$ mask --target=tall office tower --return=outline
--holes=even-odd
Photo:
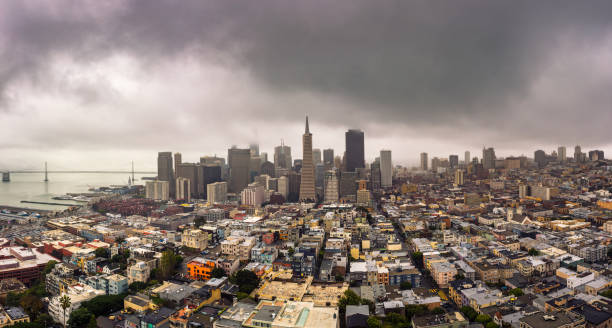
[[[576,145],[575,147],[574,154],[574,159],[577,163],[581,161],[582,154],[580,145]]]
[[[241,203],[245,205],[249,205],[257,207],[260,207],[264,200],[264,187],[258,184],[249,184],[246,188],[242,190],[241,195]]]
[[[544,151],[542,150],[536,150],[534,153],[534,162],[537,164],[538,168],[542,168],[546,166],[547,162],[546,155]]]
[[[455,171],[455,184],[459,186],[463,185],[464,183],[464,171],[459,169]]]
[[[381,165],[380,161],[374,161],[370,166],[370,179],[373,192],[374,191],[378,191],[381,189],[382,183],[382,176]]]
[[[345,171],[341,173],[339,184],[339,196],[342,198],[347,198],[350,200],[354,200],[356,197],[357,186],[356,183],[358,177],[357,174],[358,173]]]
[[[333,203],[339,201],[339,185],[337,176],[335,170],[330,170],[325,173],[325,191],[324,202],[329,203]]]
[[[471,160],[470,153],[469,151],[465,151],[464,156],[464,161],[466,166],[470,164]]]
[[[566,154],[566,147],[564,146],[559,146],[557,152],[557,158],[559,162],[566,162],[567,159]]]
[[[334,159],[334,167],[339,170],[342,170],[343,168],[343,158],[340,156],[335,156]]]
[[[270,176],[271,177],[275,177],[276,175],[274,164],[268,161],[266,161],[262,163],[260,167],[260,174],[265,174]]]
[[[323,163],[319,163],[315,165],[315,187],[316,189],[323,188],[324,186],[324,179],[325,173],[326,171],[325,166]]]
[[[345,134],[346,153],[345,154],[345,171],[350,172],[354,172],[358,168],[365,168],[364,141],[364,132],[360,130],[350,129]]]
[[[292,166],[291,147],[287,146],[285,146],[283,141],[281,141],[281,145],[276,147],[275,146],[274,157],[274,164],[276,168],[280,168],[291,169]]]
[[[266,152],[262,152],[261,151],[260,156],[262,160],[262,162],[264,162],[268,161],[268,153]]]
[[[392,187],[393,166],[392,163],[392,154],[390,150],[380,150],[380,165],[381,187],[384,188],[388,188]]]
[[[490,147],[491,148],[483,148],[483,152],[482,163],[485,170],[494,169],[495,167],[495,162],[496,158],[494,148]]]
[[[332,149],[324,149],[323,152],[323,163],[326,164],[327,167],[330,168],[334,165],[334,150]]]
[[[299,196],[301,181],[301,174],[298,173],[294,171],[289,171],[287,175],[287,176],[289,180],[289,191],[287,199],[290,202],[295,202],[299,201]]]
[[[289,178],[286,176],[282,176],[278,178],[278,191],[286,200],[289,194]]]
[[[155,180],[153,181],[146,181],[145,186],[145,190],[146,198],[156,200],[164,200],[164,201],[169,199],[169,181]]]
[[[177,170],[178,165],[182,163],[182,154],[178,152],[177,151],[174,155],[174,168],[176,172],[176,168]]]
[[[305,132],[303,135],[303,153],[299,199],[301,201],[316,201],[315,184],[312,143],[312,135],[309,130],[308,117],[306,117]]]
[[[249,147],[250,153],[252,157],[256,157],[259,156],[259,145],[257,144],[250,144]]]
[[[213,183],[222,181],[222,168],[218,165],[197,165],[198,173],[198,184],[197,188],[198,198],[207,199],[207,185]]]
[[[322,157],[321,150],[319,149],[313,149],[313,163],[315,166],[320,163],[322,163]]]
[[[207,192],[207,200],[209,204],[222,203],[227,202],[227,186],[228,188],[227,182],[214,182],[206,186]]]
[[[161,181],[168,181],[169,187],[168,185],[170,198],[174,196],[174,181],[173,160],[171,152],[158,152],[158,164],[157,162],[158,169],[158,175],[157,179]]]
[[[230,192],[238,193],[248,185],[249,181],[250,152],[250,149],[239,149],[234,146],[228,150],[228,159],[230,180],[229,189]]]
[[[249,166],[249,182],[252,182],[255,176],[260,175],[260,169],[262,162],[261,157],[257,156],[252,156],[250,157]]]
[[[449,155],[449,160],[450,168],[457,168],[459,163],[459,160],[458,155]]]
[[[191,202],[191,191],[190,180],[186,178],[181,177],[177,177],[176,180],[175,185],[176,183],[176,189],[175,196],[177,200],[183,200],[187,202]]]
[[[191,182],[189,183],[190,187],[190,193],[191,197],[196,198],[200,198],[198,194],[198,168],[196,164],[192,163],[180,163],[176,168],[176,177],[187,179]],[[183,199],[178,197],[178,195],[175,195],[176,199]]]
[[[428,169],[428,154],[424,152],[423,151],[420,155],[420,169],[424,171],[427,171]]]
[[[437,157],[433,157],[431,161],[431,168],[433,172],[437,172],[438,168],[439,166],[440,168],[440,159]]]
[[[600,150],[593,150],[588,152],[589,160],[592,161],[604,160],[604,151]]]

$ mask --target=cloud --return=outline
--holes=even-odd
[[[421,151],[461,153],[465,147],[475,153],[484,144],[496,146],[502,151],[530,153],[537,147],[579,143],[585,147],[610,147],[609,126],[612,121],[610,90],[612,79],[612,3],[605,1],[521,1],[507,2],[475,1],[447,2],[387,0],[379,1],[195,1],[4,1],[0,7],[0,152],[31,150],[30,161],[36,161],[38,154],[59,149],[77,159],[84,148],[110,152],[117,147],[153,158],[156,150],[171,149],[196,154],[223,153],[229,145],[257,141],[269,150],[282,138],[292,142],[297,153],[304,115],[309,114],[321,148],[332,147],[342,154],[344,128],[359,127],[366,131],[366,149],[371,160],[379,148],[393,148],[396,158],[409,162]]]

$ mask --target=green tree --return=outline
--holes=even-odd
[[[432,314],[443,314],[445,313],[444,309],[440,307],[437,307],[432,310],[431,311]]]
[[[138,281],[135,281],[128,286],[129,291],[133,293],[135,293],[143,290],[147,288],[148,286],[146,283]]]
[[[236,295],[237,299],[240,300],[244,299],[249,297],[249,294],[242,292],[237,292]]]
[[[247,270],[240,270],[230,277],[230,281],[235,284],[239,286],[239,291],[249,294],[258,287],[259,283],[259,279],[256,274],[251,271]]]
[[[417,251],[417,252],[412,253],[412,259],[416,267],[417,266],[419,268],[423,268],[423,255],[422,253]]]
[[[491,321],[487,323],[486,322],[485,328],[499,328],[499,325],[492,321]]]
[[[55,266],[58,262],[54,260],[52,260],[46,263],[45,267],[42,272],[43,278],[49,273],[50,273]]]
[[[214,278],[221,278],[225,276],[226,276],[226,274],[224,270],[218,267],[216,267],[212,270],[211,275]]]
[[[72,312],[68,321],[68,326],[72,328],[78,328],[87,327],[92,317],[94,317],[92,313],[86,308],[80,307]]]
[[[95,250],[95,256],[97,257],[108,258],[110,254],[108,249],[101,247],[100,247]]]
[[[158,273],[157,280],[166,280],[171,277],[174,273],[176,268],[177,259],[173,251],[168,250],[163,252],[161,257],[160,262],[157,273]]]
[[[13,292],[9,292],[6,297],[6,301],[5,301],[7,306],[19,306],[19,303],[22,296],[22,294],[20,294]]]
[[[123,301],[126,295],[127,294],[120,294],[118,295],[103,295],[97,296],[88,301],[82,303],[81,307],[87,308],[94,316],[108,315],[113,312],[117,311],[123,308]]]
[[[462,273],[458,273],[454,275],[454,279],[456,280],[460,280],[465,278],[465,277]]]
[[[491,317],[489,315],[483,314],[481,314],[476,317],[475,321],[483,324],[483,325],[491,321]]]
[[[519,288],[515,288],[511,290],[508,293],[517,297],[523,296],[524,294],[524,292]]]
[[[374,316],[370,316],[369,318],[368,316],[367,322],[368,328],[382,328],[382,323]]]
[[[540,252],[534,248],[530,248],[528,252],[529,255],[532,256],[536,256],[540,254]]]
[[[98,326],[96,321],[96,317],[93,315],[92,315],[89,322],[88,321],[87,328],[97,328]]]
[[[44,307],[44,306],[40,298],[34,295],[24,295],[20,300],[19,304],[28,314],[32,319],[35,319]]]
[[[400,284],[400,289],[403,290],[408,290],[412,288],[412,284],[408,281],[405,281]]]
[[[471,307],[467,306],[463,306],[460,310],[470,321],[474,321],[478,315],[478,313]]]
[[[68,295],[64,295],[59,299],[61,308],[62,306],[63,312],[63,324],[65,328],[66,326],[65,316],[66,314],[66,309],[68,309],[71,305],[71,300],[69,296]]]

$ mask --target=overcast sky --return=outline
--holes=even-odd
[[[155,169],[157,151],[181,151],[185,161],[195,161],[202,155],[226,155],[230,145],[246,146],[254,142],[270,154],[283,138],[292,148],[294,158],[300,158],[304,118],[308,114],[315,148],[334,148],[338,155],[344,151],[344,133],[349,127],[365,130],[367,161],[371,161],[381,149],[391,149],[396,164],[414,164],[423,150],[434,156],[461,155],[467,150],[480,157],[483,145],[495,147],[498,155],[531,155],[540,147],[548,152],[566,144],[570,157],[577,143],[585,150],[600,148],[612,157],[612,1],[435,1],[378,0],[238,1],[230,0],[50,1],[6,0],[0,2],[0,168],[41,168],[46,159],[51,169],[127,169],[133,159],[137,169]]]

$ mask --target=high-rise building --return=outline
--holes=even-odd
[[[341,198],[354,201],[356,197],[357,186],[356,183],[358,177],[357,174],[358,173],[345,171],[341,173],[339,184],[339,193]]]
[[[289,194],[289,178],[286,176],[282,176],[278,178],[277,186],[278,184],[278,191],[286,200]]]
[[[381,189],[382,183],[382,177],[380,160],[373,162],[370,166],[370,180],[373,192],[374,191],[378,191]]]
[[[392,155],[391,150],[380,150],[380,163],[381,185],[382,188],[388,188],[392,187],[393,166],[392,163]]]
[[[316,189],[323,188],[324,186],[324,178],[326,170],[325,171],[325,166],[323,163],[319,163],[315,165],[315,187]]]
[[[322,157],[321,150],[319,149],[313,149],[313,163],[315,166],[320,163],[322,163]]]
[[[250,149],[239,149],[234,146],[228,150],[228,159],[230,180],[229,189],[230,192],[238,193],[248,185],[249,181],[250,153]]]
[[[459,169],[455,171],[455,184],[459,186],[463,185],[464,183],[464,171]]]
[[[433,157],[431,161],[431,168],[434,173],[437,173],[438,169],[440,166],[441,165],[440,160],[438,157]]]
[[[580,145],[576,145],[575,147],[574,154],[574,158],[575,162],[581,162],[582,154]]]
[[[483,148],[483,152],[482,163],[485,170],[494,169],[495,167],[495,162],[496,158],[494,148],[490,147],[491,148]]]
[[[471,160],[470,153],[470,151],[465,151],[464,156],[464,163],[466,166],[470,164]]]
[[[173,163],[172,152],[158,152],[158,161],[157,165],[158,169],[158,175],[157,180],[163,181],[167,181],[169,184],[170,196],[174,196],[174,191],[172,190],[174,186],[174,178]]]
[[[178,166],[178,165],[182,163],[182,154],[178,152],[177,151],[174,155],[174,167],[175,171],[177,170]]]
[[[566,147],[564,146],[559,146],[557,150],[557,160],[562,163],[567,161],[566,151]]]
[[[222,203],[227,202],[227,182],[215,182],[207,185],[207,200],[209,204]]]
[[[257,144],[250,144],[249,147],[250,153],[252,157],[258,157],[259,155],[259,145]]]
[[[459,163],[459,160],[458,155],[449,155],[449,160],[450,168],[457,168]]]
[[[241,195],[241,203],[245,205],[249,205],[257,207],[260,207],[264,200],[264,187],[258,184],[251,184],[242,190]]]
[[[222,181],[222,170],[221,166],[217,165],[207,165],[198,165],[198,177],[197,188],[198,198],[207,199],[207,185],[216,182]]]
[[[315,184],[312,143],[312,135],[309,130],[308,117],[306,117],[305,132],[302,139],[303,143],[303,153],[299,199],[301,201],[316,201]]]
[[[333,167],[334,163],[334,150],[332,149],[324,149],[323,152],[323,161],[325,165],[326,163],[326,167],[330,168]]]
[[[547,162],[546,153],[542,150],[536,150],[534,153],[534,162],[537,164],[538,168],[542,168],[546,166]]]
[[[189,191],[190,197],[197,198],[201,198],[198,194],[198,168],[196,164],[192,163],[181,163],[176,166],[176,177],[184,178],[190,181],[188,185],[191,187]],[[176,199],[185,199],[183,198],[177,198],[180,196],[175,195]]]
[[[424,171],[427,171],[428,169],[428,154],[424,152],[423,151],[420,155],[420,169]]]
[[[335,170],[328,170],[325,175],[325,192],[324,201],[327,203],[333,203],[339,201],[339,185],[337,176]]]
[[[268,161],[264,162],[263,162],[260,167],[260,174],[265,174],[270,176],[271,177],[275,177],[276,175],[274,164]]]
[[[346,148],[345,159],[346,165],[345,170],[348,172],[354,172],[358,168],[365,168],[364,139],[364,132],[360,130],[350,129],[345,134],[345,140]]]
[[[280,146],[275,147],[274,158],[274,164],[276,168],[292,169],[291,168],[292,166],[291,147],[287,146],[286,147],[282,141]]]
[[[589,151],[589,160],[592,161],[604,160],[604,151],[600,150],[591,150],[593,151]]]
[[[145,192],[146,196],[145,197],[150,199],[157,200],[164,200],[164,201],[169,199],[169,181],[153,180],[155,181],[146,181],[145,186]]]
[[[183,200],[187,202],[191,202],[191,191],[190,180],[186,178],[181,177],[177,177],[175,183],[176,187],[175,198],[178,200]]]

